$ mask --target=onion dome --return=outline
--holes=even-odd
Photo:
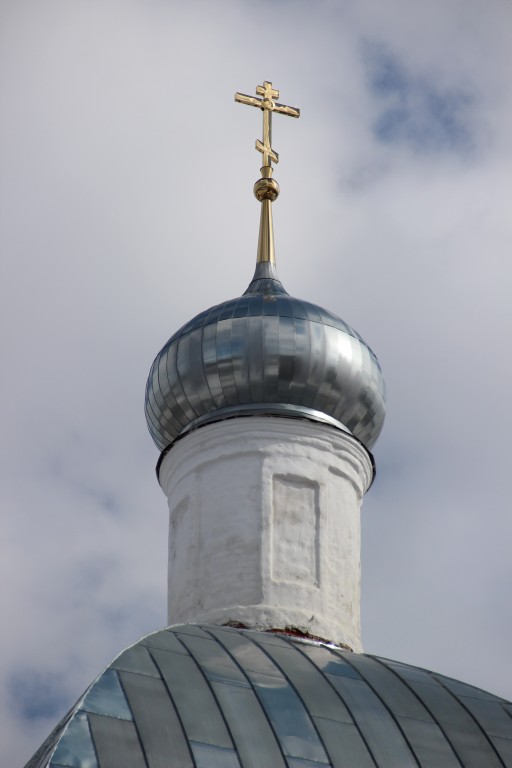
[[[26,768],[113,768],[142,768],[161,766],[179,768],[310,768],[414,766],[418,768],[498,768],[512,763],[512,704],[480,689],[424,669],[363,654],[350,653],[335,646],[282,635],[224,627],[185,625],[171,627],[150,635],[120,654],[88,689],[27,764]]]
[[[384,382],[377,358],[361,337],[337,316],[314,304],[290,296],[277,278],[273,264],[261,261],[257,266],[254,278],[243,295],[215,306],[199,314],[174,334],[157,356],[150,371],[146,393],[146,414],[149,430],[159,450],[164,450],[178,438],[196,427],[228,417],[261,414],[308,418],[348,430],[369,449],[375,443],[383,424],[385,412]]]
[[[276,275],[271,202],[279,195],[279,186],[272,176],[272,161],[277,162],[278,156],[270,145],[270,118],[273,111],[298,118],[299,110],[274,102],[279,93],[267,81],[256,90],[263,99],[237,94],[235,100],[261,108],[264,118],[263,141],[257,141],[256,148],[264,155],[261,176],[254,186],[254,194],[262,205],[256,270],[252,281],[243,295],[215,306],[197,315],[173,335],[155,358],[147,381],[145,407],[148,429],[161,452],[167,450],[176,439],[205,424],[234,416],[267,415],[309,418],[349,432],[370,450],[381,431],[385,415],[385,388],[379,361],[364,340],[340,318],[315,304],[289,296]]]

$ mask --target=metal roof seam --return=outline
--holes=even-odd
[[[457,701],[475,723],[477,727],[489,744],[503,768],[507,768],[506,764],[502,759],[498,751],[486,731],[482,726],[479,721],[463,701],[463,696],[458,697],[443,683],[442,676],[433,673],[432,676],[439,684],[443,689],[447,691],[449,695]]]
[[[148,648],[148,652],[152,660],[160,674],[160,678],[167,692],[170,701],[175,711],[177,719],[182,729],[184,738],[187,745],[191,760],[194,768],[198,768],[193,752],[190,745],[190,741],[187,735],[182,718],[170,689],[161,671],[157,659],[153,656],[152,649],[149,645]]]
[[[243,668],[236,658],[231,652],[229,648],[223,644],[217,636],[211,632],[211,627],[202,624],[201,628],[215,640],[225,651],[237,667],[247,680],[252,690],[264,716],[274,736],[275,741],[278,748],[281,753],[284,763],[287,764],[286,756],[279,738],[265,708],[262,703],[252,682]]]
[[[120,686],[123,692],[127,705],[132,715],[135,730],[140,746],[143,757],[148,768],[151,768],[150,763],[147,756],[146,751],[138,726],[136,718],[124,685],[121,676],[117,670],[116,671],[117,677],[119,681]],[[93,742],[96,750],[96,746],[94,743],[94,737]]]
[[[264,644],[257,643],[253,638],[249,638],[272,662],[282,673],[283,675],[295,692],[310,720],[317,735],[319,741],[323,748],[331,766],[333,765],[333,760],[310,712],[308,707],[299,691],[285,671],[279,663],[263,646]]]
[[[327,682],[336,695],[341,701],[349,713],[356,728],[376,768],[379,768],[378,763],[374,754],[358,723],[350,706],[341,695],[339,691],[335,687],[321,668],[317,666],[309,656],[302,651],[298,644],[294,644],[286,638],[290,645],[295,648],[304,658],[318,670],[320,674]],[[320,646],[326,648],[327,650],[331,650],[329,646],[326,644]]]
[[[372,655],[372,659],[373,659],[394,674],[404,685],[419,702],[423,705],[434,721],[438,726],[447,742],[461,766],[464,768],[464,764],[462,759],[441,723],[438,720],[426,702],[424,702],[404,678],[400,676],[392,666],[385,664],[383,660]]]
[[[358,673],[375,695],[381,702],[390,716],[397,726],[403,738],[419,767],[421,768],[420,760],[400,723],[387,703],[384,699],[378,692],[361,670],[351,663],[350,658],[345,658],[346,663],[350,665]]]
[[[179,642],[184,646],[197,666],[205,681],[207,686],[210,691],[219,711],[221,717],[223,721],[232,743],[232,747],[236,753],[241,767],[242,763],[231,728],[226,718],[226,716],[208,677],[205,671],[192,650],[178,637]]]

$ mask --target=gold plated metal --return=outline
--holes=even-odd
[[[263,167],[271,167],[272,160],[276,165],[279,161],[278,153],[272,149],[272,112],[276,112],[297,118],[300,116],[300,110],[296,108],[284,105],[275,101],[279,96],[279,91],[273,88],[271,81],[264,81],[263,85],[256,86],[256,92],[261,98],[251,96],[237,92],[235,95],[235,101],[248,105],[260,108],[263,112],[263,141],[256,140],[255,148],[262,154],[263,160]]]
[[[260,108],[263,113],[263,133],[262,140],[257,139],[255,145],[256,150],[261,153],[263,162],[261,169],[261,178],[254,184],[254,196],[262,203],[258,249],[257,262],[268,262],[275,263],[275,258],[271,203],[277,198],[280,190],[279,186],[272,176],[273,171],[272,162],[278,164],[280,155],[272,148],[272,113],[275,112],[296,118],[300,117],[300,110],[277,102],[279,91],[273,88],[271,81],[264,81],[263,85],[257,85],[256,90],[257,97],[235,92],[235,101],[244,104]]]

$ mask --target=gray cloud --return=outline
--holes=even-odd
[[[472,122],[471,112],[476,109],[474,92],[464,86],[450,89],[438,85],[434,79],[409,73],[401,60],[382,44],[367,41],[363,47],[363,57],[367,68],[368,84],[376,100],[378,115],[372,127],[374,135],[379,142],[402,144],[414,151],[431,153],[446,151],[466,156],[477,148],[477,140]]]

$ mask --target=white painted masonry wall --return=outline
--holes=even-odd
[[[353,437],[332,427],[302,419],[271,417],[240,417],[204,426],[177,442],[162,461],[159,481],[168,498],[170,509],[168,623],[198,622],[221,624],[231,621],[262,629],[293,627],[360,651],[360,510],[362,498],[372,480],[372,465],[366,450]]]

